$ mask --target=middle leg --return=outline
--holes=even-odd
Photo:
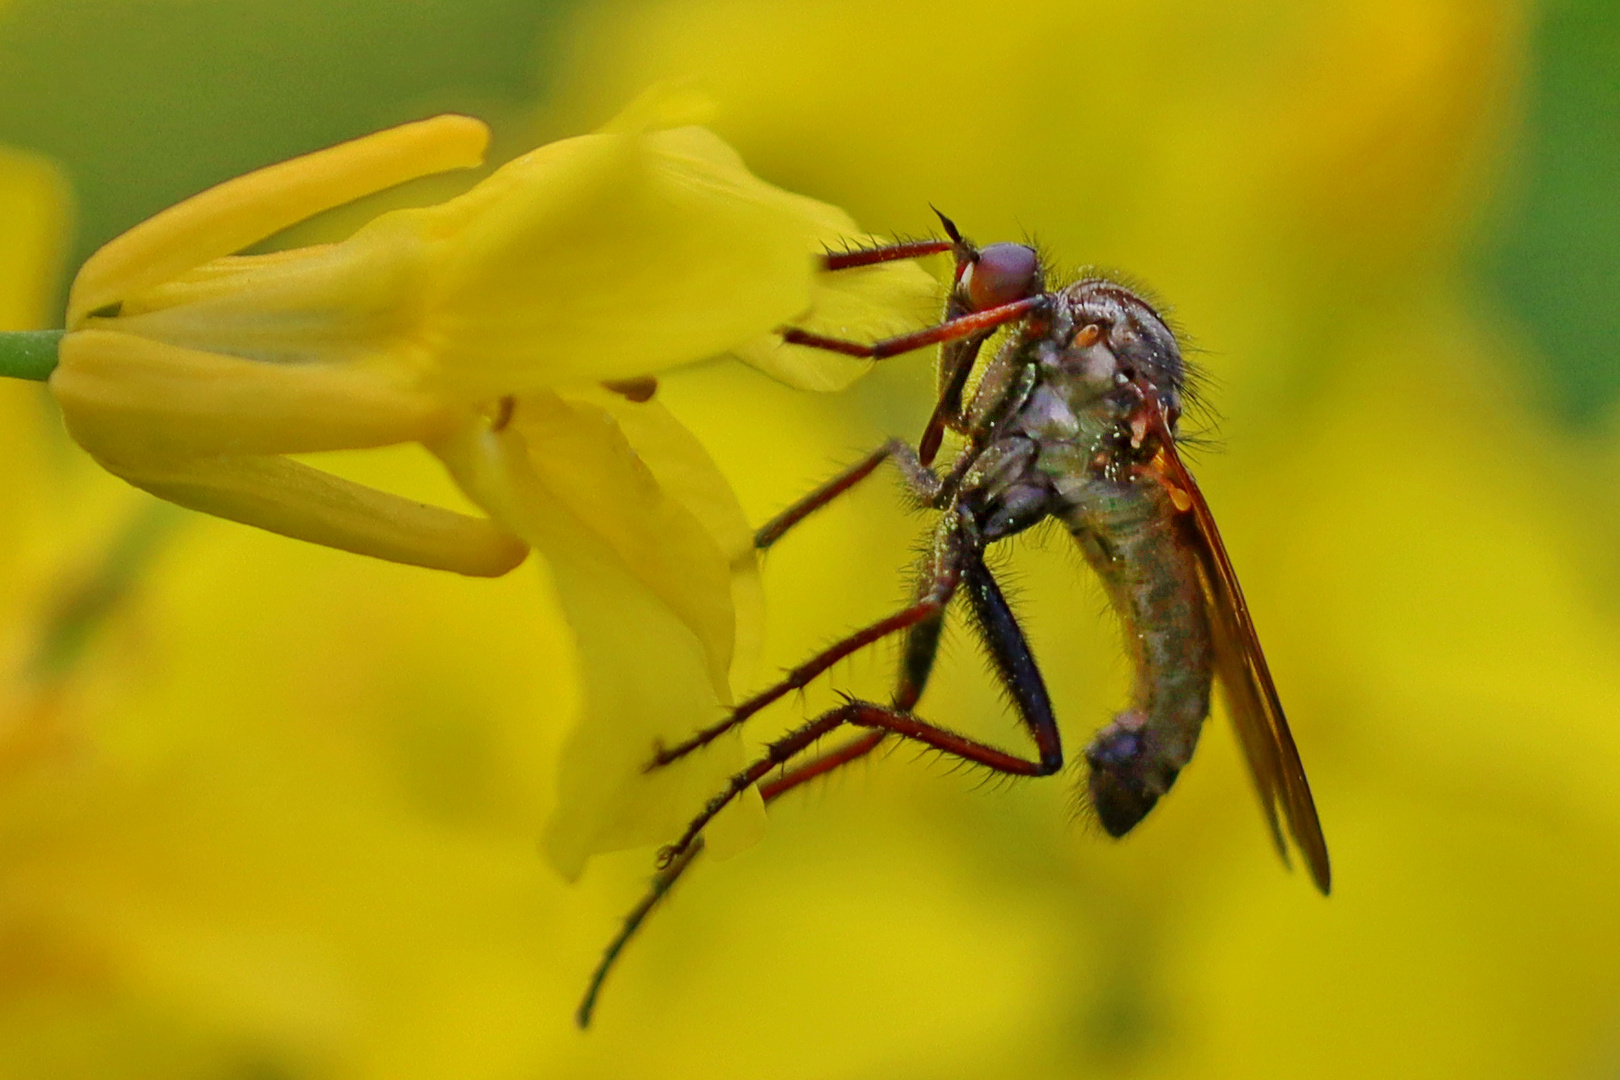
[[[588,1027],[603,986],[625,948],[657,906],[665,900],[678,882],[705,848],[700,836],[681,855],[659,870],[652,879],[644,896],[626,916],[620,928],[606,948],[592,975],[582,1000],[576,1011],[576,1024],[583,1029]],[[873,731],[790,770],[769,782],[760,784],[761,794],[767,804],[800,785],[866,756],[886,739],[887,732]]]
[[[660,852],[660,865],[675,865],[701,838],[701,831],[718,811],[753,784],[760,782],[780,765],[784,767],[815,742],[844,723],[854,701],[814,719],[768,746],[765,756],[731,778],[725,789],[714,797],[688,826],[680,839]],[[892,700],[895,710],[908,711],[916,705],[929,679],[938,650],[944,622],[944,608],[911,626],[906,632],[902,661]],[[770,782],[761,784],[761,794],[768,802],[799,785],[866,755],[887,737],[887,731],[873,730],[838,748],[787,770]],[[933,579],[925,576],[916,589],[921,598],[934,590]]]
[[[842,659],[886,637],[940,617],[959,586],[964,562],[977,541],[977,527],[965,512],[942,517],[934,537],[932,561],[920,587],[918,600],[903,610],[851,634],[786,673],[785,678],[741,703],[721,722],[699,731],[672,747],[657,746],[647,770],[662,767],[706,745],[789,692],[803,688]]]
[[[975,623],[1036,742],[1042,760],[1022,763],[1021,775],[1044,775],[1062,768],[1061,749],[1045,688],[1023,635],[1007,603],[981,558],[970,557],[964,571]],[[678,854],[673,854],[653,878],[642,901],[631,911],[603,954],[575,1017],[580,1027],[588,1026],[603,984],[629,941],[704,849],[700,830]],[[891,710],[869,705],[871,710],[912,721],[916,730],[900,733],[915,736],[925,725],[911,714],[931,674],[943,626],[942,612],[909,628]],[[789,769],[759,786],[767,804],[805,783],[865,757],[896,734],[894,723],[875,723],[876,714],[867,715],[868,730],[855,739]],[[811,733],[807,739],[794,740],[803,748],[838,726],[825,716],[800,731]],[[962,741],[963,737],[932,727],[934,733]],[[861,703],[850,702],[839,713]]]
[[[789,531],[815,512],[850,490],[873,473],[884,461],[893,459],[913,493],[927,505],[936,505],[945,485],[937,473],[921,462],[917,453],[901,439],[895,438],[888,441],[860,461],[840,473],[788,507],[765,524],[755,534],[754,545],[757,550],[768,550]]]
[[[901,676],[892,707],[851,699],[770,743],[764,756],[732,777],[725,788],[709,801],[676,842],[660,851],[660,865],[667,866],[684,855],[711,819],[733,799],[824,737],[846,724],[869,729],[869,734],[893,734],[1009,776],[1047,776],[1059,771],[1063,764],[1061,741],[1050,699],[1025,637],[1000,589],[978,551],[963,551],[961,573],[977,629],[1020,716],[1035,743],[1038,758],[1024,758],[927,721],[911,713],[931,670],[943,621],[943,610],[928,620],[919,620],[909,634]]]

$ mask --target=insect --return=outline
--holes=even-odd
[[[1130,704],[1086,747],[1087,797],[1105,831],[1122,837],[1152,809],[1190,759],[1219,682],[1279,853],[1288,860],[1285,826],[1321,892],[1330,890],[1329,860],[1314,803],[1244,598],[1206,501],[1176,451],[1177,428],[1187,390],[1187,370],[1174,334],[1148,302],[1115,281],[1090,276],[1050,290],[1036,249],[1016,242],[975,247],[941,214],[948,237],[826,255],[828,271],[949,251],[956,257],[953,279],[940,325],[871,345],[789,329],[781,331],[786,342],[878,359],[939,343],[938,400],[916,448],[894,439],[764,525],[755,546],[767,549],[795,525],[892,460],[919,501],[939,514],[911,605],[828,646],[723,718],[674,746],[658,747],[649,768],[663,767],[699,749],[856,651],[892,635],[904,635],[899,676],[888,704],[850,698],[776,740],[705,805],[679,838],[660,853],[660,873],[606,952],[576,1017],[585,1027],[604,979],[626,942],[702,849],[704,826],[732,800],[757,783],[767,803],[802,783],[863,757],[888,740],[909,740],[1002,774],[1037,777],[1060,772],[1064,756],[1051,700],[1024,634],[985,559],[986,548],[1054,517],[1068,528],[1123,623],[1135,677]],[[970,619],[1036,748],[1032,757],[1010,753],[932,723],[914,712],[933,667],[948,607],[961,594]],[[967,398],[967,386],[984,344],[1002,326],[1010,331]],[[947,429],[963,436],[964,448],[943,473],[932,466]],[[855,736],[834,749],[812,753],[820,740],[848,728]]]

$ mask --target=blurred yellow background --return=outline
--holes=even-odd
[[[714,126],[766,180],[842,205],[873,232],[926,232],[934,203],[980,242],[1034,236],[1063,268],[1100,263],[1147,283],[1198,347],[1217,448],[1192,458],[1238,567],[1309,772],[1335,864],[1330,900],[1278,866],[1229,732],[1217,719],[1171,797],[1119,844],[1075,821],[1073,777],[1000,786],[903,749],[782,800],[762,845],[696,869],[627,954],[587,1035],[571,1014],[596,957],[651,870],[650,850],[596,858],[579,885],[560,882],[536,851],[575,694],[572,647],[541,567],[487,583],[375,562],[162,507],[97,470],[69,443],[40,387],[0,383],[0,1075],[36,1077],[1613,1077],[1620,1074],[1620,393],[1619,306],[1620,18],[1598,2],[1527,5],[1479,0],[964,4],[694,0],[545,5],[526,0],[80,0],[13,0],[0,19],[0,329],[58,325],[65,268],[161,206],[243,170],[404,119],[453,108],[490,119],[505,154],[595,126],[654,81],[695,77],[720,103]],[[842,395],[797,394],[733,365],[665,378],[660,395],[706,442],[757,522],[888,435],[916,436],[931,406],[929,356],[894,359]],[[766,560],[771,624],[761,677],[897,604],[922,520],[881,480],[804,526]],[[1127,672],[1110,615],[1064,535],[1009,544],[1006,566],[1056,702],[1071,759],[1124,699]],[[966,634],[954,634],[920,712],[1012,747],[1023,739]],[[879,647],[757,722],[759,739],[827,706],[835,690],[882,695],[894,655]],[[427,457],[400,451],[323,463],[452,505],[458,498]]]

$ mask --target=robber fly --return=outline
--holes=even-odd
[[[692,753],[853,653],[891,635],[904,635],[899,679],[888,704],[850,699],[784,735],[713,797],[675,842],[660,853],[660,873],[604,956],[577,1016],[586,1025],[603,979],[624,945],[701,849],[704,826],[732,800],[757,783],[767,802],[894,739],[915,742],[1002,774],[1045,777],[1063,768],[1063,752],[1051,700],[1023,632],[985,560],[986,547],[1055,517],[1070,531],[1122,621],[1135,674],[1131,702],[1085,749],[1088,800],[1105,831],[1118,838],[1134,827],[1166,793],[1192,755],[1218,681],[1278,849],[1287,860],[1285,826],[1324,895],[1330,883],[1328,854],[1309,788],[1243,595],[1207,504],[1176,450],[1188,372],[1174,335],[1151,305],[1119,283],[1093,276],[1050,290],[1037,252],[1028,245],[1001,242],[978,249],[940,214],[950,240],[904,243],[825,256],[830,271],[952,251],[956,266],[941,325],[869,345],[786,328],[787,343],[878,359],[940,344],[937,404],[916,448],[896,439],[798,502],[758,531],[755,546],[765,550],[796,524],[892,460],[919,501],[939,514],[912,604],[821,651],[715,724],[674,746],[658,747],[648,768],[663,767]],[[914,712],[934,663],[948,606],[958,594],[1036,749],[1028,758],[932,724]],[[932,468],[946,429],[962,435],[964,448],[945,472]],[[1009,331],[964,402],[983,345],[1003,326]],[[841,729],[854,729],[853,739],[815,755],[813,746]]]

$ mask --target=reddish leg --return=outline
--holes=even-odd
[[[847,712],[842,722],[895,734],[926,745],[950,755],[1006,775],[1037,777],[1050,775],[1062,768],[1061,760],[1031,760],[1001,750],[947,729],[924,721],[910,713],[871,703],[857,701],[843,707]]]
[[[760,528],[755,535],[754,543],[757,550],[768,549],[787,532],[811,514],[852,488],[871,474],[894,452],[894,442],[883,445],[859,462],[784,510]]]
[[[699,732],[672,747],[658,749],[648,769],[666,765],[711,742],[791,691],[801,689],[840,660],[883,638],[917,624],[941,612],[955,589],[957,582],[954,572],[949,578],[938,580],[929,594],[917,603],[842,640],[790,671],[782,681],[742,703],[723,721]]]
[[[738,796],[775,769],[801,753],[821,738],[846,723],[850,705],[844,705],[827,712],[767,745],[765,755],[731,778],[724,789],[711,798],[676,841],[660,850],[658,860],[659,867],[668,867],[684,855],[713,817]]]
[[[935,344],[954,341],[1019,320],[1049,302],[1048,294],[1041,294],[950,319],[934,327],[869,344],[822,336],[797,328],[784,328],[780,332],[785,342],[862,358],[883,359]]]
[[[853,699],[825,713],[768,745],[764,756],[731,778],[725,789],[712,798],[673,844],[660,851],[660,866],[671,865],[684,854],[714,816],[740,794],[826,735],[845,724],[892,733],[1006,775],[1046,776],[1062,768],[1061,742],[1050,700],[1027,643],[994,578],[975,552],[964,558],[961,575],[977,629],[1039,752],[1038,760],[1022,758],[928,722],[909,711],[920,695],[937,649],[939,622],[922,622],[909,637],[895,708]]]
[[[774,779],[760,784],[760,794],[767,804],[799,786],[861,758],[872,751],[887,738],[887,732],[874,730],[838,748],[820,755],[808,762],[785,771]]]
[[[576,1022],[581,1029],[588,1027],[598,998],[607,977],[623,950],[658,904],[666,897],[705,847],[700,836],[678,857],[654,876],[644,897],[626,916],[620,930],[606,948],[576,1012]],[[767,804],[799,785],[867,755],[887,737],[885,732],[873,731],[846,745],[814,759],[761,786],[761,793]]]
[[[874,472],[885,460],[894,459],[915,495],[934,506],[942,487],[941,479],[919,461],[915,452],[900,439],[891,439],[859,462],[842,472],[784,510],[757,531],[754,540],[757,551],[768,549],[790,530],[810,515],[851,489]]]
[[[838,726],[826,721],[843,713],[849,722],[871,729],[858,738],[802,764],[761,785],[762,794],[768,803],[803,783],[865,756],[895,733],[1005,772],[1035,776],[1052,774],[1062,767],[1061,745],[1049,699],[1024,636],[995,581],[980,558],[967,558],[962,574],[978,630],[1041,755],[1038,762],[1021,759],[922,721],[907,711],[918,701],[929,676],[938,644],[942,616],[916,624],[908,633],[900,678],[891,709],[853,700],[799,730],[815,732],[803,745]],[[703,838],[698,834],[655,875],[644,898],[627,916],[623,926],[605,951],[576,1015],[580,1027],[587,1026],[603,983],[627,943],[702,850]]]
[[[678,839],[660,851],[659,866],[668,868],[685,856],[712,818],[739,795],[782,764],[801,753],[816,741],[845,724],[874,729],[879,733],[893,733],[1002,774],[1024,776],[1044,776],[1061,769],[1061,757],[1043,753],[1042,760],[1028,760],[922,720],[911,713],[862,701],[852,700],[810,721],[769,745],[765,756],[732,777],[725,789],[711,799]]]
[[[582,1030],[589,1026],[599,994],[607,977],[621,952],[656,906],[670,891],[685,871],[703,850],[703,843],[701,838],[687,849],[685,853],[657,873],[652,880],[645,896],[626,917],[620,931],[609,944],[591,979],[584,996],[576,1011],[576,1023]]]
[[[911,627],[907,635],[900,673],[892,704],[896,710],[909,710],[917,704],[927,683],[938,648],[943,624],[943,615]],[[844,745],[784,771],[775,778],[760,784],[760,793],[767,804],[800,785],[863,757],[888,738],[888,731],[872,730]]]
[[[961,577],[963,546],[963,518],[944,518],[935,539],[935,563],[926,578],[927,585],[916,603],[845,638],[788,672],[785,678],[739,705],[722,721],[698,732],[670,748],[657,748],[648,769],[664,766],[711,742],[789,692],[802,688],[842,659],[883,638],[939,616],[955,592]]]
[[[829,252],[823,256],[823,268],[829,272],[924,256],[951,251],[956,246],[953,241],[927,240],[906,242],[865,249],[833,253]]]

